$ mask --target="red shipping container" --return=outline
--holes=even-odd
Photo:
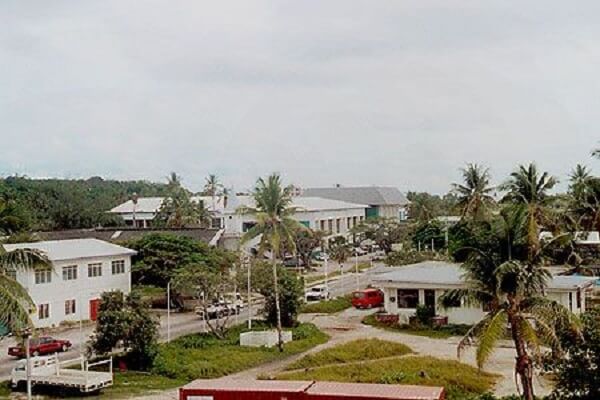
[[[193,382],[180,390],[179,400],[305,400],[305,391],[311,386],[313,382],[307,381],[280,381],[264,380],[262,381],[254,380],[213,379],[215,380],[203,380]]]
[[[180,400],[445,400],[444,388],[440,387],[352,383],[321,382],[299,381],[270,381],[236,380],[224,378],[224,379],[194,381],[180,390]]]
[[[414,386],[410,385],[367,384],[363,383],[316,382],[305,391],[307,395],[306,400],[377,400],[381,399],[390,400],[445,400],[445,392],[443,387]]]

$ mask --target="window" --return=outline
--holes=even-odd
[[[77,278],[78,269],[76,265],[71,265],[73,266],[66,266],[62,268],[62,272],[63,280],[76,280]]]
[[[577,308],[580,309],[581,309],[582,305],[582,300],[581,291],[578,290],[576,296],[576,300]]]
[[[419,303],[419,293],[418,289],[398,289],[397,296],[398,308],[406,308],[415,309]]]
[[[52,273],[51,269],[41,269],[35,271],[35,283],[38,284],[51,283]]]
[[[38,319],[40,319],[40,320],[49,318],[49,304],[45,303],[47,304],[42,304],[38,305]]]
[[[334,220],[330,219],[328,221],[328,232],[331,234],[333,231],[333,221]]]
[[[351,217],[347,217],[346,221],[346,225],[347,229],[350,229],[351,227],[351,223],[352,219]]]
[[[341,220],[342,219],[338,218],[336,220],[336,233],[340,233],[341,229]]]
[[[100,263],[94,263],[92,264],[88,264],[88,277],[98,277],[102,276],[102,264]]]
[[[572,311],[573,311],[573,296],[572,292],[569,292],[569,310]]]
[[[75,299],[71,299],[73,300],[66,300],[65,303],[65,315],[71,315],[76,313],[76,303]]]
[[[112,261],[112,273],[113,275],[126,273],[125,272],[125,261],[123,260],[114,260],[116,261]]]

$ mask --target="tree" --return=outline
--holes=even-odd
[[[235,261],[235,255],[223,249],[211,247],[205,243],[194,240],[190,238],[173,234],[149,234],[126,245],[138,252],[134,259],[132,279],[135,284],[153,285],[159,287],[166,288],[168,282],[174,278],[179,268],[195,264],[203,264],[212,269],[217,269],[232,265]]]
[[[598,372],[600,365],[600,308],[594,308],[585,312],[581,317],[582,325],[582,336],[573,339],[572,335],[565,336],[564,348],[568,349],[566,356],[557,361],[553,371],[557,378],[555,390],[549,398],[557,400],[595,400],[600,398],[600,376]]]
[[[347,243],[345,238],[341,236],[337,236],[330,239],[328,245],[328,253],[330,258],[335,261],[341,265],[350,257],[350,250]]]
[[[533,162],[526,166],[522,165],[515,171],[511,175],[509,180],[500,187],[507,192],[502,201],[517,207],[524,207],[527,218],[527,242],[530,259],[540,250],[540,227],[546,225],[552,224],[548,206],[551,199],[548,192],[555,186],[558,181],[546,172],[540,173]]]
[[[88,345],[90,352],[101,355],[106,355],[119,346],[127,350],[129,362],[138,369],[145,370],[150,368],[157,352],[158,334],[158,319],[151,313],[147,304],[143,302],[138,294],[132,293],[126,296],[120,291],[112,291],[102,293],[94,335]]]
[[[379,218],[370,218],[365,221],[356,227],[352,228],[352,233],[359,236],[372,240],[383,250],[388,254],[392,249],[392,245],[395,243],[400,243],[407,240],[410,232],[410,230],[408,226],[393,219]]]
[[[489,185],[490,178],[489,169],[477,164],[467,164],[466,168],[461,169],[464,182],[463,184],[453,184],[453,191],[458,196],[457,205],[461,211],[462,218],[467,217],[476,220],[483,220],[490,207],[494,204],[493,192],[494,188]]]
[[[296,233],[295,238],[295,245],[296,251],[302,262],[305,268],[309,268],[311,265],[311,259],[312,255],[315,250],[323,245],[323,240],[326,234],[321,231],[315,231],[308,229],[302,229]]]
[[[449,193],[441,197],[437,195],[433,195],[425,192],[420,193],[412,192],[407,192],[407,198],[410,202],[409,207],[409,215],[410,219],[420,222],[426,222],[439,216],[453,215],[454,211],[456,208],[457,199],[455,193]]]
[[[242,238],[242,244],[256,237],[261,236],[258,254],[263,254],[267,250],[271,251],[274,299],[277,318],[278,344],[279,350],[283,351],[281,314],[279,294],[277,259],[286,250],[295,251],[295,245],[294,236],[297,231],[305,228],[292,217],[296,210],[292,205],[292,186],[283,187],[280,176],[276,172],[265,179],[259,178],[253,193],[255,207],[241,207],[239,213],[255,215],[256,223]]]
[[[287,327],[292,327],[296,325],[298,313],[303,302],[304,288],[301,280],[294,274],[290,272],[280,264],[278,264],[278,289],[282,326]],[[255,259],[251,266],[252,280],[252,289],[265,297],[265,302],[263,312],[268,323],[275,325],[277,322],[277,311],[273,287],[272,274],[272,265],[266,262]],[[247,281],[245,278],[247,271],[238,275],[238,285],[242,290],[247,291]]]
[[[234,268],[231,266],[223,266],[216,268],[205,263],[197,263],[178,268],[174,278],[174,288],[182,292],[192,294],[199,302],[205,316],[204,320],[212,333],[219,339],[224,339],[228,328],[230,312],[224,313],[221,318],[210,319],[209,314],[209,307],[222,300],[226,302],[230,300],[231,295],[235,295],[236,287],[234,276]]]
[[[24,248],[7,251],[0,245],[0,324],[15,332],[33,326],[30,316],[32,310],[35,310],[35,305],[29,294],[16,279],[16,274],[21,271],[29,272],[37,269],[46,268],[51,268],[52,264],[48,258],[41,252],[34,249]]]
[[[483,319],[472,327],[458,345],[459,356],[464,348],[474,341],[477,345],[476,362],[481,369],[494,350],[498,341],[504,337],[506,326],[510,326],[509,333],[516,350],[515,373],[519,376],[524,399],[534,400],[533,379],[534,359],[540,359],[542,355],[542,346],[549,346],[557,356],[562,349],[556,333],[566,326],[573,330],[578,330],[576,320],[566,308],[544,297],[544,292],[549,273],[536,265],[523,263],[517,260],[505,260],[498,252],[470,249],[467,261],[462,265],[465,272],[464,277],[468,287],[448,291],[441,298],[442,305],[449,307],[461,301],[468,305],[478,304],[486,307],[490,310]]]
[[[177,174],[172,173],[168,180],[167,187],[167,195],[164,199],[155,217],[154,222],[157,226],[162,226],[172,228],[180,228],[192,226],[205,226],[209,224],[211,219],[210,214],[204,205],[202,201],[193,201],[189,192],[181,186],[181,179]]]

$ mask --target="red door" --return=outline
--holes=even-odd
[[[97,320],[98,312],[100,301],[100,299],[93,299],[89,301],[90,307],[90,319],[91,321],[95,321]]]

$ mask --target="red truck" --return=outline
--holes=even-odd
[[[368,308],[379,307],[383,305],[384,301],[384,295],[382,291],[378,289],[374,288],[369,288],[367,289],[353,292],[352,296],[351,303],[355,308]]]
[[[57,339],[47,336],[42,336],[42,337],[30,339],[30,355],[37,356],[56,353],[59,352],[65,352],[69,350],[72,345],[70,341]],[[26,353],[24,345],[8,347],[8,355],[15,357],[22,358],[26,356]]]

